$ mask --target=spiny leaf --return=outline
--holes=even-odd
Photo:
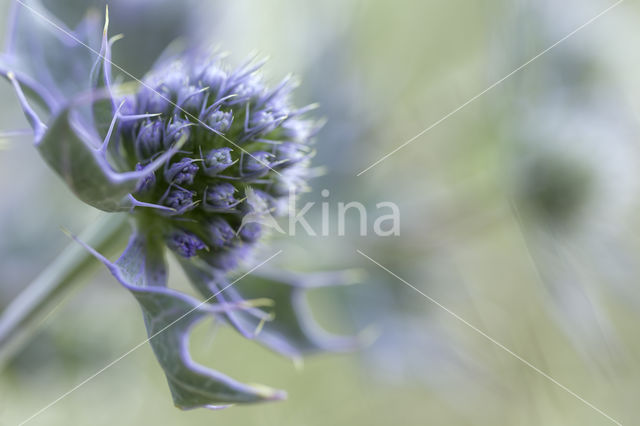
[[[65,99],[70,98],[89,89],[90,85],[89,77],[91,68],[95,60],[95,54],[89,49],[98,50],[100,46],[100,17],[95,13],[88,15],[75,30],[69,28],[52,14],[37,0],[25,0],[21,3],[14,2],[11,29],[8,35],[7,46],[5,58],[12,69],[8,70],[38,82],[46,88],[48,93],[59,105]]]
[[[166,270],[163,249],[156,236],[151,233],[144,234],[136,233],[130,239],[128,247],[114,264],[89,247],[84,246],[106,265],[111,272],[137,299],[142,309],[150,344],[159,363],[164,370],[176,406],[185,409],[201,407],[213,408],[227,404],[256,402],[282,399],[286,396],[283,392],[259,385],[250,386],[236,381],[216,371],[207,368],[194,362],[189,353],[188,344],[190,331],[197,323],[206,317],[238,309],[245,309],[247,305],[223,306],[203,303],[191,297],[166,287]]]
[[[359,347],[362,343],[358,337],[349,337],[333,335],[322,329],[315,321],[306,297],[306,291],[315,288],[352,284],[357,278],[352,271],[314,273],[304,274],[279,271],[253,273],[215,297],[219,304],[237,303],[243,300],[268,297],[274,301],[274,309],[270,310],[271,320],[265,322],[263,316],[267,313],[258,310],[230,311],[224,313],[224,318],[246,337],[252,338],[274,351],[291,358],[298,359],[304,355],[322,351],[340,352],[353,350]],[[197,290],[206,297],[211,297],[228,285],[226,277],[195,261],[183,261],[182,265]],[[255,329],[260,329],[260,333],[255,333]]]
[[[127,202],[126,196],[134,191],[140,180],[163,165],[185,143],[187,139],[180,140],[170,149],[140,171],[120,173],[114,170],[107,160],[105,151],[98,148],[94,148],[89,133],[85,131],[81,117],[73,112],[72,107],[67,107],[58,115],[54,119],[45,133],[41,141],[36,145],[41,154],[49,164],[65,181],[70,188],[82,201],[104,211],[122,211],[131,208],[131,204]]]

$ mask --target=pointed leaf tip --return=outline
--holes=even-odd
[[[164,250],[154,234],[134,233],[125,251],[114,264],[91,248],[81,243],[95,256],[104,263],[121,284],[131,292],[138,301],[143,313],[148,335],[148,340],[159,363],[164,371],[175,405],[182,409],[223,407],[236,403],[247,403],[280,400],[286,398],[286,393],[263,385],[247,385],[197,363],[191,357],[189,351],[189,339],[192,328],[205,317],[231,310],[246,309],[240,304],[222,306],[205,303],[166,287],[166,280]]]

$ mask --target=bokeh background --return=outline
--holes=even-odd
[[[211,1],[115,0],[110,2],[112,33],[124,32],[125,38],[116,45],[114,61],[140,78],[167,43],[179,36],[222,46],[236,65],[253,51],[271,57],[264,70],[274,83],[291,71],[301,79],[297,103],[320,102],[320,114],[329,120],[318,138],[315,164],[326,168],[304,200],[330,203],[333,215],[338,202],[360,201],[369,207],[369,231],[377,214],[376,203],[390,200],[401,208],[401,236],[359,237],[357,223],[350,221],[346,236],[304,237],[275,238],[270,245],[284,249],[279,265],[297,270],[361,269],[366,273],[362,285],[311,295],[316,313],[328,329],[349,333],[373,326],[379,338],[366,349],[351,355],[320,355],[296,366],[223,327],[202,323],[191,340],[196,359],[243,381],[266,383],[290,392],[286,402],[222,410],[181,412],[172,406],[165,379],[147,344],[29,422],[34,425],[443,425],[603,425],[616,423],[537,372],[443,309],[450,310],[622,424],[638,424],[640,389],[640,248],[639,231],[640,77],[640,4],[626,0],[359,178],[358,173],[614,4],[614,0],[447,0]],[[98,266],[42,320],[41,331],[0,374],[0,424],[17,424],[146,338],[136,301]],[[77,201],[32,148],[29,135],[0,139],[0,305],[5,306],[70,242],[59,227],[79,233],[101,214]],[[9,83],[1,82],[0,132],[28,128]],[[48,0],[43,3],[72,26],[91,8],[102,11],[104,1]],[[441,304],[435,304],[357,253],[359,249]],[[318,207],[308,219],[317,230],[321,226]],[[0,0],[0,17],[7,17],[10,1]],[[180,288],[184,277],[176,272],[170,278]],[[322,188],[331,191],[327,201],[319,195]]]

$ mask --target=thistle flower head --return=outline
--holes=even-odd
[[[250,209],[245,208],[246,189],[250,187],[276,198],[291,190],[302,189],[303,179],[287,180],[286,175],[304,176],[309,162],[310,142],[317,129],[317,123],[300,118],[308,109],[298,109],[292,106],[290,95],[293,85],[289,78],[271,90],[257,74],[259,66],[250,62],[230,72],[219,55],[189,52],[162,63],[145,77],[138,92],[124,99],[130,116],[143,117],[132,124],[126,118],[119,126],[119,154],[122,158],[120,162],[135,170],[141,170],[181,141],[181,147],[157,169],[144,176],[132,196],[145,205],[158,207],[136,212],[146,222],[152,216],[169,241],[168,246],[181,256],[192,257],[201,251],[185,250],[184,245],[176,243],[176,230],[184,224],[225,224],[224,233],[228,240],[237,246],[252,244],[258,240],[256,229],[239,232],[243,217]],[[216,249],[220,249],[220,229],[212,233],[204,226],[192,226],[194,236],[206,246],[204,259],[215,265],[221,264],[213,258]],[[287,191],[282,190],[283,181],[287,184]]]
[[[116,39],[108,39],[106,24],[100,46],[92,44],[97,29],[89,19],[78,31],[64,30],[82,43],[70,46],[68,39],[56,33],[61,27],[48,27],[39,20],[57,21],[38,5],[36,11],[19,9],[10,37],[9,49],[0,56],[0,74],[10,81],[35,132],[35,147],[81,201],[108,212],[129,212],[134,227],[128,246],[116,262],[111,262],[86,244],[86,249],[105,264],[121,284],[134,295],[141,306],[154,352],[167,376],[176,406],[188,408],[280,399],[285,395],[273,389],[246,385],[194,363],[188,352],[188,335],[194,323],[211,314],[234,326],[243,336],[253,339],[278,352],[293,358],[321,350],[344,350],[354,347],[353,339],[333,336],[316,329],[302,293],[308,288],[343,283],[346,279],[340,274],[321,284],[311,275],[272,273],[264,278],[253,272],[243,280],[243,288],[231,288],[230,275],[239,268],[263,236],[264,228],[253,220],[267,213],[275,214],[289,192],[305,188],[312,151],[310,145],[318,129],[318,122],[303,118],[313,107],[295,108],[291,101],[292,81],[288,78],[271,89],[258,74],[262,64],[251,61],[233,70],[220,57],[200,48],[163,58],[132,91],[129,85],[114,85],[111,70],[111,48]],[[168,287],[164,249],[174,252],[194,287],[205,298],[204,302]],[[30,105],[35,102],[44,110],[44,118]],[[273,312],[261,310],[266,297]]]

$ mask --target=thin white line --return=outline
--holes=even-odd
[[[618,1],[568,34],[558,41],[535,56],[517,68],[513,71],[494,83],[486,89],[476,95],[428,127],[369,166],[356,175],[358,177],[362,175],[385,160],[389,157],[413,142],[448,119],[474,102],[485,94],[493,89],[553,49],[598,19],[626,0],[618,0]]]
[[[237,148],[253,158],[260,164],[266,167],[275,173],[281,176],[279,172],[268,165],[261,160],[257,158],[220,132],[214,130],[209,126],[197,117],[185,110],[174,102],[163,95],[155,89],[151,87],[114,62],[106,58],[100,53],[51,20],[32,7],[26,4],[21,0],[15,0],[15,1],[52,26],[79,44],[85,47],[104,61],[107,62],[138,83],[147,88],[176,108],[188,116],[196,121],[207,129],[212,131]]]
[[[406,285],[411,288],[436,305],[499,347],[532,369],[570,394],[617,425],[622,426],[622,424],[614,419],[574,392],[553,378],[549,375],[532,364],[490,336],[467,321],[463,318],[417,288],[381,264],[359,250],[355,251]]]
[[[175,320],[145,340],[134,347],[93,374],[53,401],[19,424],[21,426],[29,422],[39,415],[99,375],[147,343],[152,339],[165,331],[199,308],[230,287],[283,252],[283,250],[280,250],[264,261],[254,267],[216,293]]]
[[[27,135],[33,135],[33,129],[19,129],[21,130],[1,131],[0,132],[0,139],[8,139],[15,138]]]

